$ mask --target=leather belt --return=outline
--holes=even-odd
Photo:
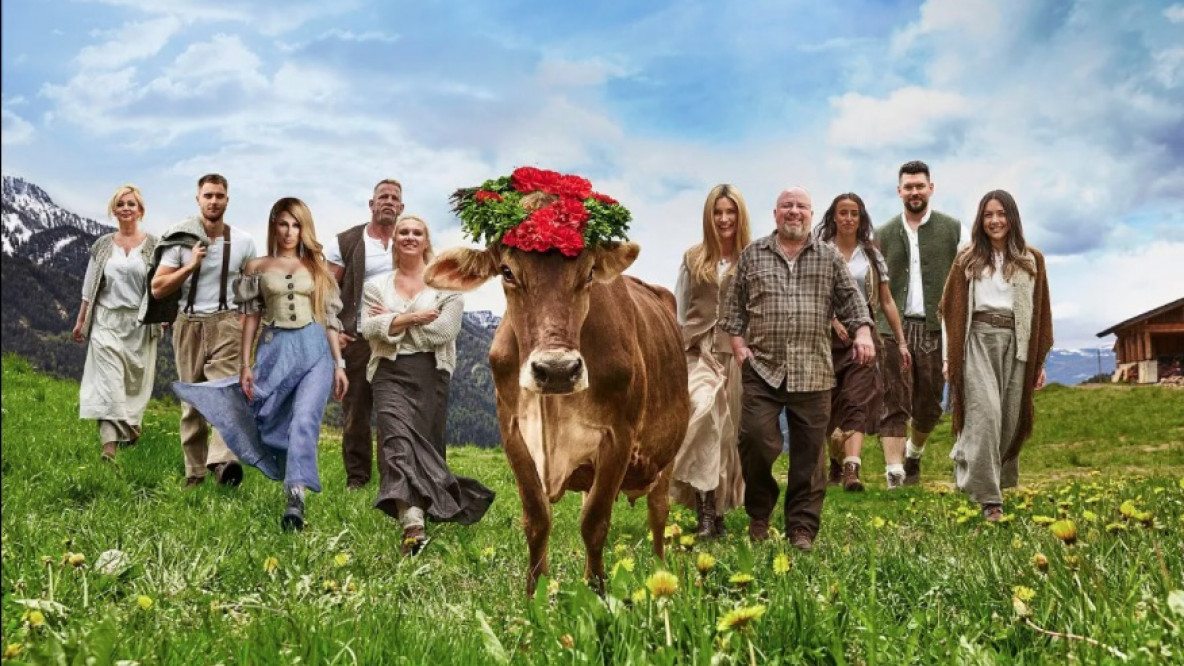
[[[989,312],[976,312],[972,314],[972,321],[977,322],[984,323],[997,328],[1014,328],[1014,315]]]

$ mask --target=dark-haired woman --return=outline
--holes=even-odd
[[[862,491],[864,487],[861,478],[861,453],[865,435],[874,432],[880,416],[884,382],[879,363],[865,365],[854,361],[850,334],[837,318],[832,318],[832,354],[836,383],[832,393],[829,447],[830,468],[828,483],[841,486],[847,491]],[[873,229],[870,216],[862,199],[854,193],[845,193],[836,197],[825,213],[818,228],[818,237],[836,248],[844,259],[873,316],[880,311],[891,326],[897,341],[905,341],[899,313],[889,288],[889,276],[884,258],[873,244]],[[900,352],[904,369],[910,368],[911,357],[906,344],[900,344]],[[877,336],[877,349],[882,344]]]
[[[341,303],[336,282],[328,272],[316,234],[311,212],[299,198],[282,198],[273,205],[269,219],[267,256],[251,260],[244,266],[243,277],[235,281],[235,299],[244,315],[240,376],[196,384],[174,382],[175,394],[194,406],[221,434],[238,459],[257,468],[269,478],[284,482],[287,504],[280,523],[283,529],[303,529],[305,489],[320,493],[317,448],[323,413],[331,392],[338,401],[348,387],[338,336]],[[252,368],[250,350],[261,322],[263,326]]]
[[[744,502],[744,482],[738,450],[739,422],[741,399],[741,371],[733,359],[729,336],[717,327],[720,304],[731,283],[739,254],[751,241],[749,218],[744,199],[734,186],[720,183],[709,192],[704,205],[702,220],[702,241],[687,250],[681,262],[675,294],[688,367],[689,388],[692,401],[692,413],[684,442],[675,459],[671,495],[676,501],[696,509],[698,518],[697,537],[707,539],[723,536],[725,513]]]
[[[984,519],[994,522],[1002,519],[1002,489],[1018,484],[1018,458],[1021,447],[1032,431],[1034,418],[1033,393],[1045,384],[1044,362],[1053,342],[1053,335],[1048,283],[1043,255],[1025,243],[1018,205],[1008,192],[996,189],[982,197],[971,233],[971,244],[958,254],[947,279],[940,307],[947,343],[945,365],[953,408],[953,430],[957,439],[950,456],[954,461],[956,486],[982,506]]]

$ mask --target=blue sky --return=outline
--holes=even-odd
[[[234,2],[227,0],[4,0],[2,54],[3,170],[41,184],[62,206],[102,220],[109,193],[125,181],[141,185],[147,197],[146,227],[154,231],[195,212],[194,181],[205,171],[221,171],[232,183],[228,220],[263,238],[266,210],[280,196],[297,195],[310,203],[322,237],[365,220],[371,186],[385,176],[403,180],[407,209],[428,217],[438,247],[463,242],[447,206],[448,193],[526,164],[583,174],[634,211],[633,237],[644,247],[633,273],[672,287],[681,252],[698,240],[703,199],[715,183],[732,182],[745,194],[756,234],[772,230],[772,207],[780,188],[798,183],[812,190],[817,218],[837,192],[859,191],[879,222],[898,212],[896,169],[904,160],[925,159],[933,169],[935,207],[970,222],[981,194],[1002,187],[1017,196],[1029,240],[1049,256],[1058,347],[1098,344],[1094,332],[1184,294],[1184,279],[1170,279],[1184,253],[1184,3],[1050,0],[930,0],[926,2],[482,2]],[[500,287],[492,283],[467,299],[469,309],[502,309]]]

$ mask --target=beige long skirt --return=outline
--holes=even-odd
[[[137,318],[138,311],[134,308],[121,308],[109,309],[96,304],[80,390],[80,418],[98,420],[102,441],[132,441],[139,436],[142,417],[151,395],[154,382],[157,356],[157,336],[153,335],[153,327],[140,324]]]
[[[691,508],[696,508],[696,492],[715,491],[716,510],[721,514],[741,505],[744,497],[744,481],[737,447],[742,389],[741,372],[729,350],[708,351],[700,347],[687,352],[687,358],[692,412],[686,437],[675,460],[671,496],[674,500]],[[710,346],[714,336],[706,336],[702,346]]]

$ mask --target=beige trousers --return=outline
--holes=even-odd
[[[180,313],[173,325],[173,341],[178,378],[181,382],[194,383],[236,376],[239,371],[241,339],[242,331],[238,312],[233,309],[206,315]],[[187,477],[204,477],[211,466],[236,459],[218,432],[212,431],[203,416],[189,404],[182,402],[180,432]]]

